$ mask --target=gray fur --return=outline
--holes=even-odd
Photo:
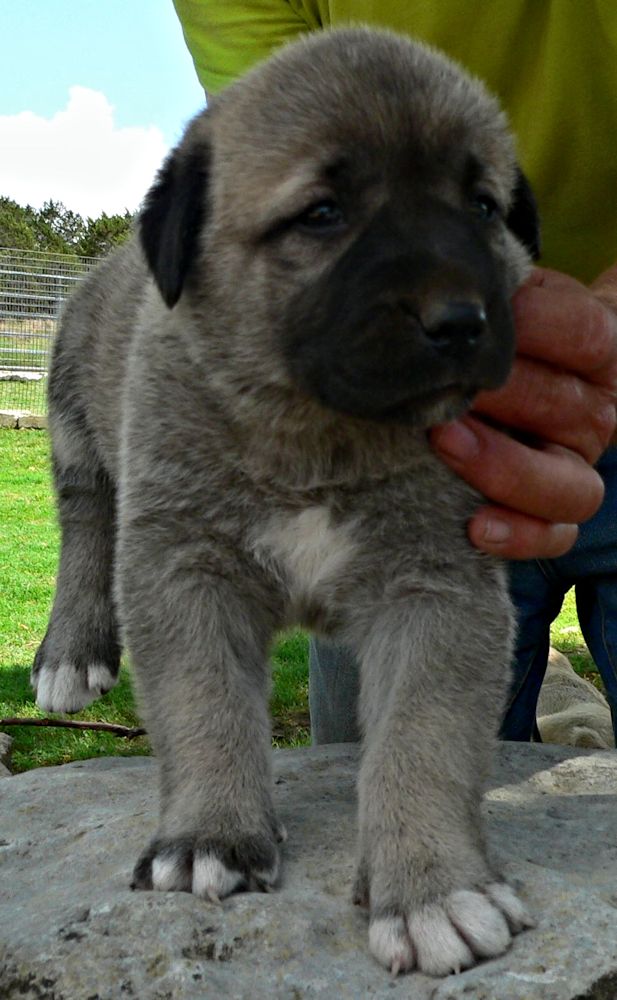
[[[63,544],[56,602],[32,675],[44,708],[73,710],[105,686],[93,663],[117,673],[117,617],[133,664],[141,707],[161,765],[161,828],[134,871],[137,888],[190,890],[214,900],[240,887],[267,888],[277,882],[281,836],[271,797],[268,648],[275,631],[296,621],[352,648],[362,664],[361,718],[365,748],[359,783],[358,901],[371,905],[370,945],[378,960],[395,971],[416,967],[438,976],[501,952],[529,917],[485,857],[479,806],[506,689],[513,627],[502,567],[469,545],[464,527],[479,498],[432,455],[426,443],[426,427],[462,412],[475,392],[505,380],[514,349],[509,299],[528,268],[512,202],[519,180],[511,141],[496,102],[443,57],[393,35],[358,30],[324,33],[288,48],[225,92],[191,123],[146,200],[138,235],[83,284],[68,307],[55,352],[50,384],[50,419]],[[496,216],[482,219],[478,188],[496,202]],[[344,209],[340,226],[332,216],[332,201]]]

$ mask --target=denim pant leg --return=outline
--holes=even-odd
[[[360,735],[357,717],[359,690],[359,665],[348,649],[312,638],[309,647],[309,701],[312,743],[318,744],[359,741]]]
[[[577,609],[580,627],[590,652],[602,678],[611,710],[616,744],[617,744],[617,574],[591,578],[577,583],[576,588]]]
[[[591,654],[603,678],[615,720],[617,704],[617,448],[611,446],[596,465],[605,485],[605,497],[601,508],[593,518],[581,525],[576,545],[563,556],[550,561],[510,563],[511,594],[517,611],[518,627],[513,681],[508,708],[502,729],[502,737],[526,741],[532,734],[537,698],[544,674],[550,641],[550,625],[559,612],[565,594],[572,584],[576,587],[579,622]]]
[[[550,643],[550,625],[557,616],[570,585],[551,570],[551,566],[535,561],[514,562],[509,565],[510,591],[515,607],[517,619],[517,635],[512,670],[513,674],[505,714],[500,733],[502,739],[530,742],[533,735],[538,697],[546,669]]]

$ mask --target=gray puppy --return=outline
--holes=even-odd
[[[502,567],[467,542],[465,525],[479,498],[429,451],[425,429],[463,412],[477,391],[504,383],[513,357],[514,338],[509,299],[525,274],[538,231],[531,196],[516,166],[511,138],[496,102],[443,56],[394,35],[358,29],[318,34],[284,50],[219,96],[189,127],[147,196],[136,238],[102,265],[70,302],[55,349],[50,384],[50,415],[62,548],[55,605],[32,675],[41,708],[74,712],[115,683],[120,650],[118,620],[132,660],[142,709],[161,765],[160,831],[134,869],[136,888],[187,891],[216,900],[242,888],[268,888],[278,880],[281,830],[272,805],[267,657],[274,632],[296,621],[352,649],[361,663],[361,722],[365,743],[359,781],[359,860],[355,899],[370,906],[370,948],[379,961],[396,972],[414,967],[439,976],[501,953],[529,919],[521,902],[486,860],[479,806],[507,684],[513,625]]]

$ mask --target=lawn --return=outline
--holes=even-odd
[[[58,548],[58,540],[49,475],[49,440],[46,432],[0,429],[0,495],[2,499],[2,530],[0,534],[0,575],[3,581],[0,593],[0,717],[43,717],[35,705],[28,677],[34,653],[44,634],[52,599]],[[8,729],[13,739],[13,768],[19,770],[94,756],[113,754],[143,754],[149,752],[147,738],[141,736],[131,741],[105,733],[21,726]],[[307,671],[307,636],[297,630],[279,638],[273,650],[273,739],[277,746],[301,745],[308,742]],[[135,728],[139,723],[132,694],[129,669],[123,664],[119,685],[104,697],[71,718],[112,722]],[[552,631],[552,643],[568,655],[578,670],[595,679],[594,667],[579,631],[573,597],[569,594]]]

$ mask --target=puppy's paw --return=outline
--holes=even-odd
[[[369,946],[374,957],[395,974],[415,968],[429,975],[444,976],[471,967],[480,959],[494,958],[504,953],[510,945],[512,936],[525,928],[532,927],[533,923],[525,908],[512,889],[504,883],[488,883],[482,892],[467,890],[455,890],[439,903],[435,903],[405,912],[394,907],[390,911],[372,915],[369,928]]]
[[[275,842],[261,835],[241,837],[234,842],[196,837],[188,837],[173,839],[155,839],[135,866],[132,888],[165,891],[184,891],[217,902],[236,891],[270,891],[277,884],[280,868],[280,856]]]
[[[31,675],[31,683],[36,693],[36,705],[45,712],[77,712],[108,691],[118,682],[117,670],[110,669],[105,663],[96,661],[85,664],[78,664],[70,660],[62,660],[56,663],[51,660],[44,660],[36,664]]]

